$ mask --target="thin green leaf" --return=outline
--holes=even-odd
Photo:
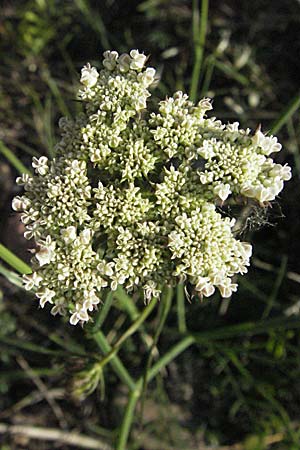
[[[22,274],[30,274],[32,271],[30,267],[23,261],[7,248],[2,244],[0,242],[0,258],[3,260],[13,268],[17,271]]]
[[[27,174],[31,175],[31,171],[25,166],[13,152],[0,140],[0,152],[12,165],[20,174],[27,173]]]
[[[277,133],[288,121],[293,115],[300,107],[300,93],[299,93],[295,95],[295,96],[289,103],[277,120],[272,124],[270,132],[273,134]]]

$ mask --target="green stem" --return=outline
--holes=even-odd
[[[32,271],[30,267],[12,252],[3,245],[0,242],[0,258],[2,259],[8,264],[20,273],[23,274],[30,274]]]
[[[117,443],[116,450],[126,450],[126,447],[133,420],[136,406],[138,400],[140,395],[140,386],[131,392],[127,406],[125,412],[121,428],[118,441]]]
[[[194,58],[195,58],[192,76],[190,91],[190,97],[193,102],[195,102],[197,98],[197,94],[202,65],[206,36],[209,4],[209,0],[201,0],[201,15],[199,21],[199,7],[198,0],[193,0],[192,14],[193,20],[193,30],[194,52]]]
[[[159,322],[154,337],[149,353],[149,355],[147,359],[146,368],[144,372],[143,381],[141,408],[141,414],[140,412],[141,422],[142,422],[144,404],[144,400],[147,387],[148,379],[148,372],[151,366],[153,357],[153,352],[157,345],[159,338],[164,326],[165,322],[167,318],[172,304],[173,292],[173,288],[167,287],[164,291],[162,297],[158,314],[159,318]]]
[[[111,290],[105,298],[103,305],[99,311],[92,329],[93,331],[97,331],[103,324],[107,316],[112,305],[112,304],[114,297],[114,292],[112,291]]]
[[[134,418],[135,410],[137,402],[142,392],[143,380],[143,376],[137,381],[135,390],[131,392],[121,427],[118,441],[117,445],[116,450],[126,450],[126,447],[130,431]],[[187,336],[172,348],[149,370],[147,379],[150,381],[165,367],[187,348],[195,342],[194,338],[191,336]]]
[[[111,359],[115,357],[124,341],[137,331],[141,325],[149,315],[152,311],[157,303],[158,299],[159,298],[153,297],[151,301],[136,320],[118,340],[112,348],[110,352],[99,362],[99,368],[103,368]]]
[[[184,286],[181,282],[177,287],[177,306],[178,326],[179,332],[183,334],[186,333],[187,330],[185,312],[185,301],[184,290]]]
[[[122,382],[127,385],[130,390],[133,391],[135,390],[136,386],[134,381],[121,361],[118,356],[114,355],[110,362],[115,372]],[[102,331],[99,331],[92,336],[95,341],[103,353],[107,353],[111,352],[112,348],[106,339]]]
[[[118,301],[118,305],[130,316],[131,321],[135,321],[139,317],[140,313],[139,309],[137,308],[135,303],[132,297],[128,296],[124,290],[119,286],[115,292],[115,296]],[[148,349],[151,348],[153,341],[152,337],[148,334],[146,332],[142,325],[139,329],[143,342]],[[157,348],[156,351],[158,353]]]
[[[179,343],[175,344],[159,361],[157,361],[149,371],[148,376],[148,382],[155,378],[158,373],[171,362],[180,354],[190,346],[196,342],[195,338],[192,336],[186,336],[186,337],[182,339]]]

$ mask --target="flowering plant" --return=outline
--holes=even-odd
[[[55,150],[55,157],[51,162],[45,157],[33,158],[34,176],[24,175],[16,180],[26,192],[13,200],[13,209],[22,212],[21,220],[26,226],[25,238],[35,238],[37,248],[32,260],[32,274],[24,276],[25,289],[36,291],[41,307],[50,302],[52,314],[69,315],[70,324],[84,323],[90,319],[90,313],[101,303],[106,290],[116,290],[120,284],[129,292],[141,288],[146,301],[159,296],[164,284],[173,285],[179,282],[190,283],[194,295],[209,297],[218,289],[222,297],[229,297],[238,288],[233,276],[246,273],[252,249],[250,244],[237,239],[234,232],[235,218],[228,217],[221,208],[224,203],[234,204],[251,199],[263,205],[273,200],[283,188],[283,183],[291,177],[291,167],[274,163],[270,155],[282,149],[276,137],[264,135],[259,129],[252,135],[250,129],[239,129],[239,123],[226,124],[205,114],[213,108],[209,99],[203,99],[195,106],[182,91],[158,103],[157,107],[148,106],[149,90],[155,79],[155,69],[144,66],[148,58],[137,50],[131,50],[130,54],[118,55],[117,51],[105,51],[101,71],[87,64],[81,71],[81,88],[77,94],[84,106],[84,112],[74,120],[63,118],[59,121],[62,137]]]

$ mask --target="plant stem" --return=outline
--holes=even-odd
[[[117,355],[113,355],[110,362],[115,372],[118,376],[128,387],[131,391],[135,390],[136,386],[134,381],[121,361]],[[102,331],[99,331],[93,335],[93,338],[103,353],[107,353],[111,352],[112,348],[106,339]]]
[[[193,102],[195,102],[197,98],[197,94],[198,88],[202,65],[206,36],[208,16],[209,0],[201,0],[201,15],[199,21],[199,7],[198,0],[193,0],[192,12],[193,24],[194,59],[194,65],[192,75],[191,85],[190,90],[190,97]]]
[[[148,379],[148,372],[151,366],[153,357],[153,352],[157,345],[159,338],[164,326],[165,322],[167,318],[172,304],[173,292],[173,288],[169,287],[166,287],[163,293],[161,301],[158,315],[159,317],[159,321],[154,337],[149,353],[147,360],[143,378],[143,382],[141,406],[140,421],[142,422],[144,404],[144,400],[147,387]]]
[[[143,377],[140,377],[136,384],[135,390],[131,392],[121,427],[118,442],[115,450],[126,450],[127,442],[132,425],[134,417],[135,409],[137,402],[142,392],[143,381]],[[181,353],[196,341],[192,336],[187,336],[178,343],[173,347],[149,370],[147,378],[149,382],[165,367]]]
[[[30,274],[32,271],[30,267],[2,244],[0,242],[0,258],[2,259],[8,264],[20,273],[23,274]]]
[[[179,332],[183,334],[186,333],[187,330],[185,312],[185,301],[184,290],[184,286],[181,282],[177,287],[177,306],[178,326]]]
[[[126,450],[126,447],[133,420],[136,406],[137,402],[139,398],[140,394],[141,382],[137,388],[131,392],[127,406],[125,412],[121,428],[117,445],[115,450]]]
[[[97,331],[103,324],[105,320],[112,305],[112,304],[114,297],[114,292],[112,291],[111,290],[105,298],[103,305],[98,313],[97,318],[96,316],[95,322],[92,329],[93,331]]]
[[[112,348],[110,352],[99,362],[99,367],[103,368],[118,352],[121,346],[125,340],[137,331],[140,326],[150,314],[154,308],[157,303],[158,299],[159,298],[153,297],[151,301],[136,320],[125,332],[118,340]]]

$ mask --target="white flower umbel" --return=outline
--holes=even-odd
[[[229,297],[238,289],[233,277],[247,272],[252,252],[251,244],[237,240],[234,229],[235,218],[226,216],[227,205],[255,202],[264,207],[280,193],[285,182],[291,178],[290,166],[275,163],[271,156],[282,149],[275,136],[267,136],[259,129],[254,133],[240,128],[238,123],[224,124],[206,114],[213,108],[210,99],[203,99],[195,105],[181,90],[148,109],[149,89],[155,79],[155,69],[146,65],[148,56],[136,49],[120,55],[115,51],[104,51],[102,66],[97,69],[88,64],[82,68],[78,96],[84,110],[75,119],[63,118],[58,121],[62,137],[55,148],[55,158],[50,161],[44,156],[33,158],[34,177],[25,174],[17,179],[17,185],[24,187],[24,194],[13,199],[12,208],[21,213],[26,239],[35,239],[36,249],[32,261],[33,274],[24,276],[25,289],[35,291],[42,307],[51,303],[51,315],[67,315],[72,325],[86,323],[103,301],[103,291],[116,290],[120,285],[129,293],[139,289],[146,302],[159,295],[163,284],[175,285],[178,281],[188,283],[192,288],[192,294],[201,297],[211,297],[217,289],[223,297]]]

